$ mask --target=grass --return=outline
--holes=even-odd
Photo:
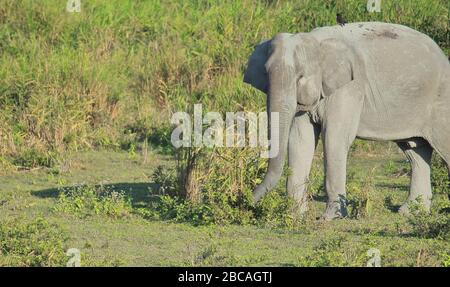
[[[19,226],[33,223],[36,218],[41,218],[65,234],[66,239],[62,244],[63,252],[70,248],[77,248],[81,250],[83,266],[207,266],[215,265],[226,266],[366,266],[366,251],[372,247],[381,250],[382,266],[440,266],[447,262],[450,249],[448,238],[419,236],[407,219],[397,214],[394,210],[406,197],[408,177],[384,168],[391,159],[398,169],[408,168],[399,151],[391,147],[391,152],[383,145],[374,155],[353,153],[350,162],[351,184],[364,179],[367,167],[373,170],[373,187],[370,191],[370,208],[366,216],[330,222],[310,221],[301,225],[282,227],[268,223],[240,225],[218,224],[197,226],[187,222],[175,222],[171,220],[148,219],[136,211],[154,199],[151,195],[158,188],[149,180],[157,166],[173,166],[171,159],[149,151],[152,161],[145,163],[142,153],[132,156],[125,152],[97,152],[77,153],[70,158],[71,168],[64,172],[57,173],[51,168],[11,173],[3,178],[0,184],[0,211],[2,224],[20,217]],[[78,184],[85,184],[90,187],[107,186],[110,191],[122,192],[131,201],[132,211],[128,216],[113,216],[100,212],[82,216],[77,212],[62,212],[54,209],[60,205],[60,196],[65,189]],[[314,214],[319,215],[325,206],[321,198],[317,197],[313,205]],[[3,253],[0,257],[0,264],[12,264]],[[446,200],[441,194],[434,201],[435,206]],[[316,154],[316,168],[320,167],[321,153]],[[66,265],[63,261],[48,263],[55,265]],[[34,265],[22,258],[22,265]],[[391,204],[385,205],[386,198],[390,198]],[[36,260],[42,265],[47,263],[42,260]]]
[[[448,27],[449,8],[446,0],[414,0],[382,1],[382,13],[365,12],[366,0],[236,1],[201,0],[195,1],[162,1],[82,0],[81,14],[65,12],[66,0],[0,0],[0,265],[39,266],[64,265],[64,251],[71,247],[81,249],[83,266],[98,265],[184,265],[280,265],[284,266],[365,265],[367,249],[380,248],[383,266],[448,266],[449,247],[446,229],[448,213],[442,212],[448,205],[448,184],[441,164],[434,159],[433,187],[436,192],[432,216],[422,215],[409,219],[401,217],[394,212],[406,197],[409,167],[395,146],[383,143],[377,144],[358,141],[353,147],[348,177],[350,218],[326,223],[314,220],[324,208],[322,154],[317,152],[310,187],[314,202],[307,217],[302,221],[288,213],[290,206],[281,183],[256,209],[250,205],[250,190],[260,181],[266,162],[255,158],[253,150],[191,150],[175,153],[170,143],[170,115],[177,111],[191,111],[194,103],[202,103],[204,111],[262,111],[265,107],[265,96],[242,83],[242,72],[254,45],[278,32],[305,32],[319,26],[334,25],[336,12],[341,12],[349,22],[364,21],[383,21],[404,24],[428,34],[449,54],[450,50]],[[182,175],[189,188],[177,186],[176,179]],[[198,156],[191,168],[187,168],[193,156]],[[175,200],[173,196],[185,197],[191,201]]]
[[[7,222],[3,221],[0,227],[0,255],[0,266],[54,266],[63,265],[65,261],[64,248],[64,243],[67,239],[62,231],[54,224],[50,224],[41,218],[29,223],[24,223],[19,219]]]
[[[428,34],[448,53],[450,46],[448,27],[448,6],[446,0],[418,0],[382,1],[382,13],[366,13],[366,0],[239,1],[204,0],[183,2],[171,0],[132,1],[112,0],[107,2],[98,0],[82,1],[81,13],[65,12],[66,0],[16,1],[0,0],[0,135],[0,164],[3,170],[55,165],[66,151],[89,150],[93,148],[116,148],[129,149],[167,129],[170,114],[175,111],[190,111],[193,103],[202,103],[205,109],[220,112],[242,110],[260,111],[265,107],[262,95],[242,83],[242,72],[254,45],[278,32],[305,32],[319,26],[334,25],[336,12],[342,12],[349,22],[364,21],[383,21],[404,24]]]

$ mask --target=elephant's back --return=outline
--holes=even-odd
[[[373,136],[370,131],[376,130],[379,137],[386,139],[390,139],[400,136],[418,135],[431,115],[433,104],[437,96],[441,79],[448,63],[446,57],[436,43],[430,38],[424,34],[402,25],[374,22],[368,23],[353,23],[343,26],[323,27],[312,32],[318,39],[337,38],[347,43],[357,54],[358,62],[362,69],[366,85],[366,97],[361,122],[361,136]],[[393,127],[392,122],[397,122]]]
[[[343,26],[338,25],[316,28],[311,32],[319,41],[330,38],[336,38],[341,39],[347,42],[352,42],[356,46],[366,45],[368,46],[379,47],[385,44],[395,42],[405,46],[405,50],[410,45],[412,46],[420,44],[425,44],[430,49],[445,56],[439,47],[430,37],[425,34],[403,25],[397,24],[378,22],[358,22],[354,23],[350,23]]]

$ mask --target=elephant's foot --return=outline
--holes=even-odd
[[[300,200],[296,200],[291,210],[292,210],[292,214],[293,214],[296,216],[302,216],[306,213],[308,209],[307,198],[305,197]]]
[[[421,207],[423,211],[428,212],[426,213],[430,212],[431,206],[431,200],[426,200],[418,202],[417,200],[408,200],[402,205],[401,206],[398,211],[399,213],[400,214],[406,216],[411,214],[411,210],[410,205],[413,204],[419,204],[419,207]]]
[[[410,214],[410,210],[408,205],[407,203],[403,203],[405,204],[401,205],[398,211],[399,213],[400,214],[404,216],[406,216]]]
[[[334,219],[343,218],[347,216],[347,211],[346,207],[345,202],[341,201],[335,201],[329,202],[327,203],[327,207],[325,211],[321,217],[321,219],[326,221],[330,221]]]

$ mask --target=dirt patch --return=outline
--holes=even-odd
[[[363,35],[370,39],[373,39],[381,37],[385,38],[396,39],[400,36],[396,33],[388,30],[378,31],[371,29],[369,33],[364,33]]]
[[[384,31],[380,34],[378,35],[380,36],[389,38],[394,39],[398,38],[398,34],[395,33],[390,31]]]

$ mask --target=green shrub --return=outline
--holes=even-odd
[[[286,192],[281,190],[282,189],[277,189],[267,194],[256,207],[255,212],[255,216],[258,221],[263,224],[268,226],[275,227],[279,227],[292,228],[298,226],[299,220],[300,220],[293,209],[294,205],[293,199],[287,196]]]
[[[126,197],[123,192],[119,192],[115,191],[111,188],[88,186],[84,185],[82,186],[78,186],[71,188],[61,189],[56,206],[54,207],[54,211],[66,213],[74,215],[78,217],[83,217],[95,215],[102,215],[114,218],[129,217],[132,212],[132,206],[129,198]]]
[[[152,181],[158,186],[156,192],[160,195],[180,196],[180,189],[178,176],[176,168],[166,167],[162,166],[158,166],[153,173],[151,177]]]
[[[57,156],[53,153],[48,151],[47,152],[43,151],[39,151],[35,149],[31,148],[16,156],[13,160],[14,165],[20,168],[30,168],[42,166],[46,167],[50,167],[54,165],[55,161],[57,160]]]
[[[445,267],[450,267],[450,255],[448,254],[443,254],[443,258],[444,257],[442,261],[442,266]]]
[[[440,193],[449,195],[450,197],[450,182],[447,165],[444,160],[443,160],[435,153],[434,152],[432,159],[432,165],[431,180],[433,189],[433,193],[438,194]]]
[[[266,162],[259,157],[257,150],[249,148],[219,148],[212,151],[210,155],[205,155],[205,170],[200,164],[198,174],[202,176],[200,189],[205,203],[211,207],[214,218],[219,222],[240,223],[249,223],[253,216],[252,212],[253,208],[253,204],[252,189],[260,182],[262,173],[264,173],[266,168]],[[206,174],[202,173],[206,170]]]
[[[260,182],[268,163],[259,156],[258,151],[250,148],[217,148],[213,149],[205,149],[193,157],[177,156],[177,167],[158,167],[151,178],[158,186],[157,190],[160,197],[158,204],[150,206],[151,210],[156,210],[161,218],[192,222],[196,224],[207,224],[212,223],[223,224],[234,223],[245,224],[257,221],[272,225],[288,225],[292,223],[292,216],[291,212],[292,203],[281,189],[270,193],[254,208],[253,203],[252,189]],[[185,154],[190,152],[184,150],[178,152]]]
[[[212,215],[211,209],[208,205],[200,203],[195,203],[188,201],[168,196],[162,196],[160,199],[161,201],[158,207],[158,211],[160,215],[160,218],[167,220],[173,220],[179,222],[189,222],[195,225],[206,225],[214,222],[213,213]]]
[[[410,205],[411,215],[407,218],[413,230],[413,234],[421,237],[428,238],[444,238],[449,239],[450,233],[450,216],[447,210],[450,206],[448,201],[444,201],[444,205],[439,207],[434,208],[429,212],[424,211],[422,206],[418,203]]]
[[[49,223],[43,219],[38,219],[30,223],[26,223],[19,219],[13,220],[3,220],[0,224],[0,266],[65,266],[68,259],[65,254],[65,243],[67,238],[57,225]]]
[[[157,207],[163,218],[188,221],[198,224],[221,223],[246,223],[252,218],[251,209],[250,187],[249,182],[256,180],[250,176],[258,171],[258,165],[254,165],[258,159],[253,157],[251,149],[238,150],[222,148],[223,149],[205,150],[194,155],[195,151],[183,150],[178,151],[176,168],[157,168],[151,178],[158,184],[159,194],[172,196],[161,196],[159,206]],[[240,159],[231,157],[237,152],[246,153]],[[234,169],[235,164],[241,165],[243,169]],[[242,172],[247,169],[246,173]]]
[[[350,218],[361,218],[370,215],[371,207],[373,199],[374,186],[373,185],[373,177],[374,176],[370,175],[365,177],[362,181],[351,181],[347,183],[347,202],[349,214]]]
[[[303,267],[327,267],[350,266],[364,266],[367,259],[366,257],[366,253],[368,249],[365,245],[353,243],[350,246],[346,244],[346,238],[342,236],[337,236],[335,235],[330,238],[321,240],[313,249],[310,253],[304,256],[300,257],[297,264]]]

